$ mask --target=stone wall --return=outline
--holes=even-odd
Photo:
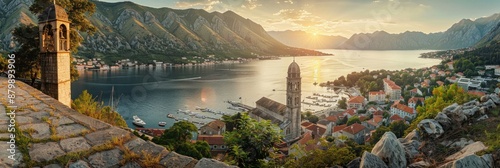
[[[15,91],[16,96],[14,105],[18,108],[10,108],[7,99],[7,79],[0,76],[0,167],[102,167],[194,167],[198,168],[207,167],[231,167],[226,164],[212,159],[205,159],[198,160],[169,151],[159,145],[141,139],[133,135],[130,129],[112,126],[99,120],[88,117],[79,113],[47,95],[17,80]],[[8,131],[11,119],[8,113],[11,109],[16,109],[15,118],[16,127],[15,134]],[[10,146],[9,142],[12,135],[16,136],[16,150],[12,160],[8,157],[12,154],[7,150]]]

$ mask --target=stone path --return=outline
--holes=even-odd
[[[63,167],[78,168],[125,167],[129,168],[144,167],[194,167],[198,168],[207,167],[231,167],[226,164],[210,159],[205,159],[198,160],[169,151],[161,146],[134,136],[129,129],[116,127],[81,114],[60,103],[56,100],[17,80],[15,91],[16,96],[14,105],[17,106],[15,116],[16,129],[14,133],[9,132],[11,119],[8,113],[11,109],[7,97],[7,79],[0,76],[0,167],[47,167],[54,168]],[[10,153],[7,149],[14,146],[8,143],[13,135],[16,142],[14,154]]]

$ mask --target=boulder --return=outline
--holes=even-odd
[[[489,100],[485,102],[482,104],[481,105],[481,106],[486,108],[489,109],[496,108],[497,107],[493,100],[491,99],[489,99]]]
[[[202,158],[202,159],[198,161],[198,163],[193,167],[196,168],[216,168],[214,167],[221,168],[236,168],[236,166],[227,165],[226,163],[220,162],[216,160],[212,159]]]
[[[484,168],[493,167],[492,162],[489,162],[493,160],[487,161],[484,159],[489,159],[492,157],[483,159],[483,158],[473,154],[474,155],[469,155],[451,162],[449,162],[446,164],[442,166],[439,167],[442,168]]]
[[[459,103],[455,103],[453,104],[448,106],[443,109],[444,112],[454,112],[459,108],[461,107],[457,104]]]
[[[467,116],[472,116],[477,112],[479,112],[479,107],[477,106],[471,106],[471,108],[464,108],[462,111],[462,113],[466,115]]]
[[[450,118],[444,113],[443,112],[439,112],[434,119],[444,128],[442,129],[447,129],[451,127],[452,123]]]
[[[490,95],[485,95],[480,98],[480,102],[485,102],[490,99],[489,96]]]
[[[410,140],[409,142],[403,143],[402,144],[404,148],[405,152],[405,155],[408,161],[413,160],[420,152],[418,150],[421,144],[422,143],[416,140]]]
[[[489,118],[488,115],[485,114],[483,115],[477,119],[475,120],[478,121],[484,120]]]
[[[359,168],[360,166],[361,159],[362,158],[358,157],[348,163],[346,166],[346,168]]]
[[[426,168],[431,166],[430,163],[429,163],[425,161],[418,161],[420,162],[416,162],[409,165],[408,168]]]
[[[417,125],[419,129],[423,131],[423,133],[429,136],[429,137],[436,138],[440,137],[444,132],[443,128],[442,127],[436,120],[432,119],[425,119],[421,121],[419,121],[421,122]]]
[[[478,104],[477,100],[473,99],[475,100],[472,100],[466,103],[464,103],[462,107],[464,108],[468,107],[473,106],[479,105]]]
[[[360,163],[359,168],[388,168],[388,167],[384,162],[384,161],[375,155],[369,152],[365,151],[364,151],[363,155],[362,155]]]
[[[500,99],[498,95],[494,94],[490,94],[489,99],[490,97],[490,101],[491,100],[496,104],[500,104]]]
[[[386,132],[377,143],[376,143],[371,152],[372,153],[380,158],[387,163],[388,166],[392,168],[403,168],[407,166],[406,154],[403,146],[392,132]]]
[[[415,140],[420,141],[419,133],[420,132],[415,129],[407,135],[404,139],[407,141],[411,140]]]
[[[487,148],[481,141],[477,141],[473,143],[466,146],[458,152],[447,157],[445,160],[450,161],[457,160],[465,157],[466,156],[475,154],[477,152],[487,149]]]

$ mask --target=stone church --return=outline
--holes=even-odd
[[[285,140],[290,141],[299,138],[301,135],[301,129],[300,125],[301,119],[301,84],[300,69],[298,64],[294,61],[288,66],[287,86],[286,101],[286,105],[280,103],[268,98],[263,97],[256,102],[256,107],[248,113],[253,118],[259,121],[262,120],[270,120],[274,124],[278,125],[282,131]]]

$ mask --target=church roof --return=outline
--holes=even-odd
[[[283,122],[280,120],[271,115],[269,115],[264,112],[263,112],[257,108],[254,108],[251,112],[252,114],[258,116],[263,119],[265,120],[269,120],[270,122],[274,124],[281,125]]]
[[[38,17],[39,21],[42,22],[56,20],[63,20],[68,21],[68,16],[64,8],[60,6],[55,4],[52,4],[44,10]]]
[[[288,70],[289,75],[291,73],[296,73],[300,74],[300,68],[298,64],[294,61],[289,65]]]
[[[261,107],[266,108],[266,109],[279,114],[280,115],[284,116],[286,111],[286,105],[284,105],[271,99],[264,97],[262,97],[262,98],[257,101],[256,100],[256,105]]]

